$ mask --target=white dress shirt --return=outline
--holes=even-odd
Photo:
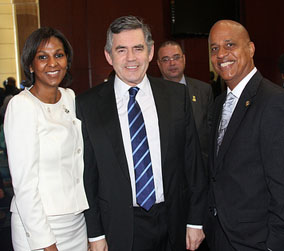
[[[146,130],[150,152],[152,163],[153,172],[155,187],[156,199],[156,203],[164,202],[163,183],[162,177],[161,158],[160,139],[158,121],[157,113],[152,91],[149,80],[146,75],[145,76],[141,83],[138,84],[139,90],[136,96],[136,99],[141,109],[145,123]],[[138,206],[136,202],[136,197],[135,176],[133,164],[132,150],[131,145],[129,128],[127,108],[128,103],[129,99],[129,93],[128,91],[131,87],[123,82],[116,76],[115,78],[114,87],[117,105],[118,112],[122,133],[123,141],[127,159],[129,170],[131,182],[133,198],[133,205]],[[187,227],[198,229],[202,229],[202,226],[188,224]]]
[[[184,74],[179,82],[180,83],[186,85],[187,85]]]
[[[145,124],[151,159],[154,179],[156,199],[156,204],[164,201],[163,183],[162,176],[161,159],[160,138],[157,113],[155,104],[150,84],[146,74],[141,83],[136,86],[140,89],[139,90],[136,96],[136,100],[140,106],[143,116]],[[133,206],[138,206],[136,200],[136,195],[135,176],[133,163],[132,148],[131,144],[129,128],[128,115],[127,109],[129,98],[129,94],[128,90],[132,87],[122,82],[116,75],[114,83],[114,88],[117,106],[123,141],[125,151],[128,164],[129,171],[132,189],[133,201]]]
[[[233,92],[232,93],[236,98],[237,96],[237,101],[238,101],[244,89],[249,81],[253,76],[256,72],[257,70],[255,66],[254,69],[245,77],[241,80],[233,90],[229,90],[231,89],[228,87],[227,88],[227,94],[228,96],[229,92]],[[237,102],[235,102],[234,105],[232,112],[232,114],[237,104]]]

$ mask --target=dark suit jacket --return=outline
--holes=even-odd
[[[210,149],[209,156],[210,178],[209,207],[216,207],[219,220],[224,231],[235,250],[247,251],[258,250],[266,250],[267,247],[274,251],[284,251],[284,245],[284,119],[284,90],[263,77],[258,71],[251,79],[243,91],[232,116],[220,147],[218,156],[216,156],[216,140],[218,133],[218,128],[222,110],[222,106],[226,97],[226,92],[217,98],[213,116],[212,134],[210,138]],[[209,240],[214,231],[212,227],[213,217],[209,212],[205,225],[205,231]]]
[[[185,77],[186,82],[189,90],[189,94],[191,101],[193,112],[194,117],[198,134],[199,135],[200,143],[201,148],[204,162],[205,165],[207,165],[208,157],[209,133],[210,128],[211,126],[213,102],[214,101],[212,89],[210,85],[206,83],[199,80],[193,78]]]
[[[89,238],[105,234],[110,251],[130,251],[133,240],[133,201],[128,166],[125,154],[114,91],[114,80],[110,79],[109,81],[93,88],[87,92],[77,97],[77,113],[82,122],[85,152],[84,156],[85,166],[84,178],[86,191],[90,207],[85,214]],[[199,225],[203,223],[204,210],[204,188],[205,184],[199,143],[196,137],[196,131],[189,100],[188,92],[185,86],[149,77],[158,115],[160,133],[162,169],[165,201],[168,217],[169,236],[175,250],[185,250],[185,237],[186,223]]]

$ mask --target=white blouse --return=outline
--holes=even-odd
[[[61,95],[60,100],[55,104],[47,104],[42,102],[37,98],[27,89],[12,98],[8,105],[4,122],[4,131],[8,154],[8,158],[14,191],[14,196],[11,205],[11,212],[19,214],[26,232],[30,246],[37,243],[41,237],[46,239],[48,235],[52,241],[53,237],[52,232],[48,223],[47,216],[61,215],[73,213],[78,213],[88,208],[88,204],[85,193],[83,183],[83,142],[81,130],[81,121],[76,118],[75,111],[75,97],[74,92],[70,89],[59,88]]]

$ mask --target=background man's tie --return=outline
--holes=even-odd
[[[218,132],[217,145],[217,155],[222,142],[222,141],[228,125],[232,114],[234,105],[237,100],[237,97],[231,92],[229,92],[226,98],[226,100],[224,104],[223,105],[222,115],[220,123]]]
[[[137,204],[144,208],[148,210],[152,207],[155,202],[155,191],[153,175],[150,153],[148,143],[144,121],[142,113],[140,107],[135,98],[137,93],[140,89],[137,87],[133,87],[129,89],[129,93],[130,97],[128,105],[128,113],[129,127],[131,140],[133,159],[135,172],[136,190],[136,194]]]

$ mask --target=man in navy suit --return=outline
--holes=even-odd
[[[215,70],[227,84],[227,91],[216,99],[213,115],[212,126],[212,133],[210,139],[209,162],[210,183],[208,212],[204,227],[207,240],[212,251],[244,251],[263,250],[284,251],[284,156],[283,152],[284,146],[284,90],[263,77],[255,67],[253,58],[255,50],[254,44],[250,39],[248,32],[241,24],[230,20],[221,20],[214,24],[210,31],[209,40],[211,55],[211,61]]]
[[[77,98],[77,111],[82,123],[84,142],[84,158],[85,164],[84,181],[90,208],[85,214],[91,250],[128,251],[182,251],[186,248],[190,250],[196,250],[204,237],[202,229],[206,189],[206,183],[199,145],[188,92],[185,86],[146,75],[149,63],[152,59],[154,51],[152,36],[147,26],[134,16],[127,16],[116,19],[110,26],[107,33],[107,42],[105,48],[105,55],[109,64],[113,66],[116,74],[106,82],[91,89]],[[136,100],[140,107],[145,123],[139,128],[138,133],[145,128],[147,136],[143,138],[148,141],[147,160],[150,154],[152,163],[148,167],[152,169],[153,175],[150,183],[145,184],[146,188],[154,179],[155,203],[150,209],[142,209],[142,204],[136,200],[138,196],[135,185],[137,181],[131,142],[127,108],[133,88],[137,91]]]

